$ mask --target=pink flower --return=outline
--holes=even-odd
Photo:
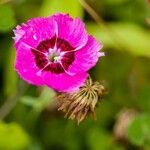
[[[16,70],[21,77],[29,83],[36,85],[46,85],[58,91],[63,92],[69,92],[77,89],[81,86],[88,76],[87,71],[94,66],[97,62],[99,57],[104,54],[98,51],[101,49],[102,45],[95,40],[92,36],[88,35],[85,29],[83,22],[79,18],[73,19],[69,15],[63,14],[56,14],[46,18],[37,18],[31,19],[25,24],[16,27],[14,31],[15,35],[14,39],[15,43],[14,45],[16,49],[16,55],[15,66]]]

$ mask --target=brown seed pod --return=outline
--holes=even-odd
[[[78,124],[82,121],[90,114],[92,114],[94,119],[96,119],[95,110],[96,105],[100,99],[105,93],[106,95],[106,91],[103,85],[102,85],[98,82],[93,82],[91,78],[87,79],[84,85],[77,91],[73,93],[62,93],[57,96],[57,100],[59,101],[60,105],[61,106],[57,109],[64,112],[65,113],[65,117],[69,117],[68,118],[73,120],[77,120]]]

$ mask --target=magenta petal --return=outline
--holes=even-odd
[[[19,44],[23,42],[34,48],[36,48],[39,43],[43,40],[49,39],[50,38],[55,35],[55,34],[57,31],[57,25],[56,21],[52,18],[37,18],[29,20],[26,24],[22,24],[21,26],[17,26],[15,30],[14,29],[15,38],[14,36],[15,43],[15,47],[17,48]]]
[[[81,72],[83,72],[87,71],[94,66],[95,66],[99,58],[99,57],[103,55],[104,54],[98,51],[102,48],[102,44],[101,44],[95,40],[96,39],[91,36],[89,36],[86,45],[82,48],[75,52],[75,59],[73,63],[69,67],[68,72],[72,73],[73,74]]]
[[[58,25],[58,37],[64,39],[69,42],[72,46],[76,48],[80,47],[80,48],[84,46],[86,44],[88,37],[87,32],[86,32],[84,23],[78,18],[74,19],[69,16],[70,15],[64,14],[57,14],[53,16],[56,21]]]
[[[80,86],[84,84],[84,82],[88,76],[88,73],[84,72],[80,74],[77,74],[73,76],[71,76],[65,73],[61,74],[55,74],[47,72],[43,72],[43,76],[42,76],[44,81],[46,84],[47,85],[52,88],[60,92],[71,92],[76,90],[79,89]]]
[[[31,51],[29,46],[24,44],[20,44],[16,52],[16,57],[15,66],[16,70],[20,76],[22,78],[28,82],[29,83],[36,85],[44,85],[44,84],[41,77],[36,74],[40,71],[39,70],[36,66],[34,57],[32,52]]]

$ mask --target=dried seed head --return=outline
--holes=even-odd
[[[118,114],[116,122],[114,126],[114,136],[116,140],[120,140],[123,141],[127,140],[127,131],[128,127],[133,120],[135,119],[138,114],[138,111],[136,109],[130,108],[123,108]]]
[[[85,83],[77,92],[71,93],[61,93],[61,94],[57,96],[58,101],[59,99],[60,105],[60,106],[58,110],[60,110],[66,113],[65,116],[66,117],[67,117],[70,119],[75,120],[73,119],[77,120],[78,124],[86,118],[88,114],[92,114],[94,118],[96,118],[95,113],[95,108],[98,101],[100,97],[102,97],[105,93],[106,90],[105,89],[103,85],[102,85],[98,82],[92,82],[92,79],[90,78],[88,79],[87,79]]]
[[[147,18],[147,22],[150,26],[150,18]]]

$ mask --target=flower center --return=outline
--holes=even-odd
[[[49,57],[48,58],[50,62],[55,62],[56,60],[56,62],[59,60],[59,56],[57,55],[49,55]]]
[[[35,60],[35,62],[38,68],[43,71],[49,71],[57,74],[64,73],[66,69],[67,70],[74,60],[75,59],[74,54],[75,52],[72,50],[76,49],[72,47],[66,40],[59,38],[56,37],[56,35],[49,39],[45,40],[41,42],[40,43],[37,47],[36,49],[31,49],[32,52],[34,56]]]
[[[51,62],[59,62],[60,60],[60,53],[56,52],[50,52],[48,56],[48,60]]]

